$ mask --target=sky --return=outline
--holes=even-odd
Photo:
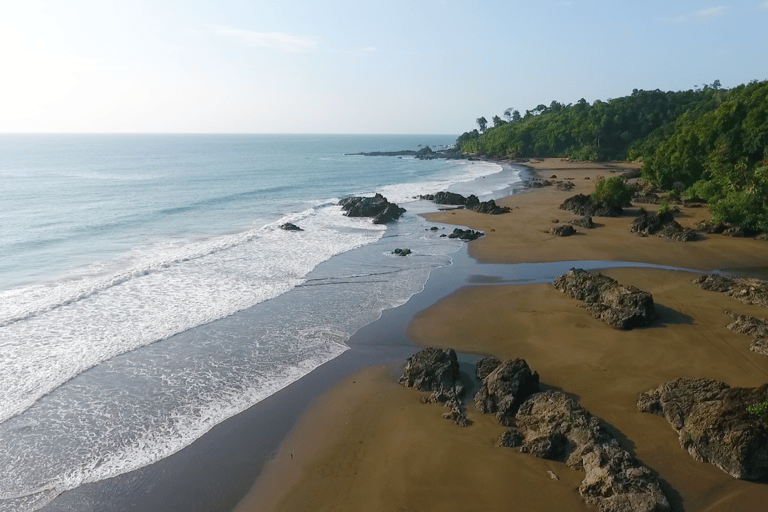
[[[3,1],[0,7],[0,133],[221,133],[458,134],[474,128],[476,118],[499,116],[509,107],[524,111],[555,100],[564,103],[613,99],[631,94],[633,89],[687,90],[719,80],[725,88],[768,78],[768,1],[622,0],[534,0],[530,1],[432,0],[295,0],[58,0]]]

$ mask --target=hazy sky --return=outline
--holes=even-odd
[[[323,1],[225,0],[68,0],[64,1],[8,0],[0,6],[0,132],[181,132],[314,133],[459,133],[474,128],[476,117],[501,115],[508,106],[524,111],[542,103],[605,100],[630,94],[635,89],[684,90],[719,79],[725,88],[768,77],[768,1],[756,0],[720,4],[690,0],[539,0],[523,1],[439,0]]]

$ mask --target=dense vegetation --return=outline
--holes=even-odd
[[[591,104],[582,99],[578,103],[565,105],[554,101],[548,107],[543,104],[521,116],[517,110],[507,109],[503,119],[494,115],[492,128],[484,117],[478,119],[479,130],[464,133],[456,142],[467,153],[506,157],[565,157],[594,160],[642,159],[642,175],[657,186],[709,201],[714,220],[760,229],[768,229],[768,88],[768,81],[750,83],[728,90],[720,88],[719,80],[696,90],[672,92],[634,90],[631,96]]]

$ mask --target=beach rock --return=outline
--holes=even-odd
[[[653,193],[635,193],[632,198],[633,203],[656,204],[661,203],[661,198],[657,194]]]
[[[373,217],[373,224],[384,224],[398,219],[406,210],[389,201],[383,196],[377,193],[373,198],[367,197],[351,197],[343,199],[338,203],[346,213],[345,215],[351,217]]]
[[[670,509],[669,502],[663,493],[655,476],[620,445],[618,441],[603,427],[599,419],[593,416],[565,393],[557,391],[548,391],[534,394],[521,405],[514,419],[514,426],[498,441],[501,446],[516,447],[519,451],[547,459],[564,462],[569,467],[586,473],[578,491],[586,502],[604,512],[635,511],[666,511]]]
[[[471,195],[468,197],[464,197],[463,195],[451,192],[444,191],[434,194],[420,195],[419,199],[432,201],[437,204],[463,206],[471,207],[480,203],[479,200],[475,195]]]
[[[761,280],[749,278],[732,278],[714,274],[712,275],[704,275],[694,279],[693,283],[705,290],[720,292],[732,297],[746,304],[768,307],[768,282]]]
[[[633,286],[626,286],[620,284],[612,278],[599,274],[594,275],[582,269],[571,269],[568,273],[561,276],[555,280],[554,285],[560,291],[585,302],[584,307],[595,316],[617,329],[630,329],[649,325],[655,318],[655,310],[652,295]]]
[[[501,207],[496,204],[494,200],[488,200],[490,201],[482,202],[470,208],[479,213],[489,214],[494,215],[502,214],[511,212],[509,207]]]
[[[768,320],[758,318],[747,315],[738,315],[730,311],[725,311],[725,313],[731,316],[735,321],[727,326],[732,331],[753,336],[752,342],[750,346],[750,350],[763,355],[768,355]]]
[[[498,358],[491,356],[486,356],[479,360],[476,364],[476,374],[479,380],[483,380],[494,370],[502,363]]]
[[[453,349],[445,349],[427,348],[416,353],[407,360],[403,374],[398,381],[406,387],[413,387],[421,391],[432,391],[436,401],[444,402],[453,397],[460,397],[463,393],[463,386],[460,380],[459,366],[456,354]]]
[[[466,412],[461,399],[466,391],[461,381],[459,365],[455,351],[451,349],[443,349],[427,348],[411,356],[406,362],[403,375],[399,379],[400,383],[407,387],[413,387],[421,391],[433,391],[429,396],[422,399],[423,403],[442,403],[450,410],[442,416],[460,426],[468,426],[472,423],[466,418]]]
[[[700,378],[680,378],[663,384],[656,389],[641,394],[637,403],[638,410],[664,416],[678,434],[680,445],[699,461],[712,463],[735,478],[747,480],[761,480],[768,476],[768,421],[749,412],[748,407],[768,400],[768,384],[755,388],[733,388],[722,382]]]
[[[413,253],[412,252],[411,250],[407,248],[403,249],[398,248],[393,251],[393,255],[394,254],[401,256],[406,256]]]
[[[303,229],[294,224],[290,223],[286,223],[279,226],[281,230],[282,229],[288,231],[303,231]]]
[[[570,182],[561,182],[556,185],[556,189],[563,191],[568,191],[572,190],[575,186],[574,183]]]
[[[629,231],[639,236],[655,235],[677,241],[691,241],[697,238],[695,231],[683,227],[673,219],[672,211],[660,214],[648,212],[641,208],[638,216],[630,224]]]
[[[593,229],[595,226],[592,217],[587,215],[579,219],[574,220],[570,221],[570,224],[588,229]]]
[[[607,204],[601,201],[596,201],[590,196],[582,194],[578,194],[567,199],[558,207],[561,209],[571,211],[579,215],[586,216],[594,216],[617,217],[622,215],[623,209],[619,206]]]
[[[570,223],[565,225],[561,225],[550,229],[549,232],[556,235],[561,237],[565,237],[570,236],[576,234],[576,231]]]
[[[747,236],[746,230],[742,227],[738,226],[729,227],[722,231],[722,235],[725,236],[740,238],[743,238]]]
[[[469,241],[475,240],[480,237],[485,236],[482,232],[469,229],[465,230],[459,228],[455,228],[452,233],[448,235],[448,238],[456,238]]]
[[[707,234],[720,234],[724,232],[729,226],[725,224],[721,223],[711,223],[703,221],[698,224],[698,229],[703,232]]]
[[[507,360],[499,364],[482,379],[481,387],[474,399],[476,407],[481,413],[496,413],[496,418],[502,426],[510,426],[521,403],[531,394],[539,390],[539,377],[537,373],[531,371],[525,360],[519,358],[512,360]]]
[[[547,180],[536,179],[534,180],[529,180],[529,181],[525,183],[525,187],[528,188],[543,188],[549,186],[553,184],[551,181]]]

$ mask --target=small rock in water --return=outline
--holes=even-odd
[[[396,254],[402,256],[406,256],[412,253],[412,251],[411,250],[407,248],[403,249],[398,248],[393,251],[393,254]]]
[[[284,230],[289,231],[304,231],[303,229],[294,224],[290,223],[286,223],[279,226],[279,227]]]

